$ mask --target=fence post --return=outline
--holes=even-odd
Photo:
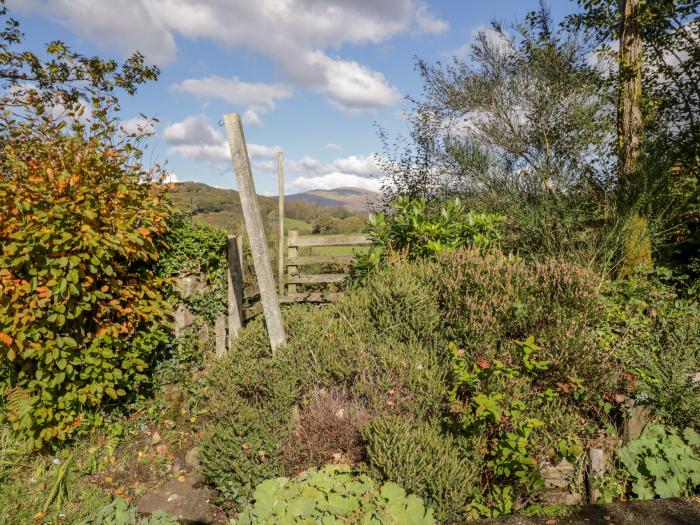
[[[298,230],[290,230],[288,233],[288,251],[287,255],[288,259],[287,262],[298,256],[298,249],[296,245],[298,234]],[[290,277],[297,273],[297,266],[293,266],[287,265],[287,276]],[[297,285],[288,283],[287,288],[289,296],[290,295],[297,293]]]
[[[264,314],[272,351],[286,342],[286,337],[283,324],[272,271],[267,250],[267,245],[258,201],[253,180],[251,167],[240,117],[237,113],[224,115],[224,120],[232,162],[238,185],[239,194],[254,263]]]
[[[278,179],[279,194],[278,203],[278,220],[279,224],[278,231],[278,286],[280,295],[285,295],[285,279],[284,248],[284,220],[285,216],[284,209],[284,186],[283,163],[283,154],[280,150],[277,155]]]
[[[224,316],[218,316],[215,321],[215,354],[217,358],[223,357],[226,353],[226,320]]]
[[[227,278],[228,320],[228,348],[231,349],[243,323],[243,270],[244,266],[243,261],[242,237],[238,236],[229,236],[227,246],[227,257],[228,267]]]

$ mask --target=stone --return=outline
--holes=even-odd
[[[604,477],[607,470],[607,461],[605,451],[599,448],[589,448],[589,468],[587,481],[589,498],[589,503],[595,503],[600,496],[598,484]]]
[[[179,303],[175,309],[173,313],[173,331],[175,336],[179,336],[185,328],[189,327],[193,322],[193,317],[191,313],[187,307],[183,304]]]
[[[577,505],[581,503],[583,498],[581,494],[577,492],[569,492],[561,490],[545,490],[541,495],[541,503],[548,505],[560,504],[567,505]]]
[[[200,450],[199,447],[194,447],[188,451],[186,455],[184,460],[186,465],[190,468],[194,470],[199,470],[200,468],[199,454]]]
[[[197,293],[201,293],[207,290],[208,286],[204,277],[199,275],[190,275],[182,277],[176,278],[175,284],[175,288],[182,298],[186,299]]]
[[[564,488],[568,487],[575,473],[575,468],[564,458],[556,465],[550,465],[541,467],[540,472],[545,488]]]
[[[215,496],[215,491],[205,485],[203,477],[199,474],[186,478],[179,478],[185,481],[171,480],[152,492],[144,494],[137,503],[136,510],[140,515],[149,516],[155,512],[160,510],[175,518],[183,525],[207,525],[216,523],[217,509],[211,502]]]
[[[649,422],[651,418],[651,414],[649,409],[647,406],[639,405],[632,405],[627,409],[623,423],[623,428],[622,437],[624,443],[628,443],[633,440],[638,438],[642,433],[645,427]]]

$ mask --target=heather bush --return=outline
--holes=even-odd
[[[688,426],[700,427],[700,384],[697,374],[700,370],[700,304],[694,298],[684,298],[676,289],[672,274],[667,271],[659,270],[651,274],[641,274],[606,284],[605,291],[607,320],[599,328],[600,338],[610,350],[619,355],[625,364],[630,395],[637,403],[649,406],[657,417],[666,423],[681,428]]]
[[[293,416],[293,426],[290,438],[283,452],[286,471],[295,474],[313,467],[318,467],[331,463],[357,464],[364,458],[364,449],[360,430],[369,417],[369,412],[359,403],[350,399],[346,393],[337,389],[320,388],[315,390],[310,400],[304,403]]]
[[[396,416],[376,418],[362,430],[367,444],[367,462],[370,468],[382,478],[399,483],[409,491],[420,496],[435,509],[436,517],[440,522],[457,522],[462,520],[468,504],[473,496],[480,491],[480,461],[471,448],[464,447],[450,434],[441,430],[439,422],[434,420],[414,420]]]
[[[525,500],[535,498],[541,487],[539,465],[557,463],[563,456],[575,463],[583,442],[609,422],[602,406],[621,388],[621,363],[616,349],[606,344],[601,334],[606,311],[596,275],[573,265],[554,260],[530,261],[491,251],[457,250],[440,255],[435,261],[393,261],[335,303],[322,308],[299,306],[283,309],[289,342],[270,355],[263,320],[253,320],[241,333],[234,349],[209,373],[210,423],[202,455],[205,473],[226,496],[246,502],[261,479],[290,474],[331,461],[365,462],[376,475],[396,482],[426,499],[443,518],[455,519],[509,511]],[[363,426],[363,441],[358,443],[358,428]]]
[[[505,255],[497,251],[481,252],[465,250],[441,257],[433,274],[431,286],[438,292],[446,336],[469,354],[490,360],[515,358],[511,352],[516,347],[508,343],[534,336],[543,344],[542,358],[553,362],[550,373],[556,376],[558,382],[582,381],[591,392],[610,390],[617,383],[619,372],[614,355],[596,341],[594,330],[604,317],[599,288],[600,278],[595,274],[576,265],[552,259],[533,261]]]

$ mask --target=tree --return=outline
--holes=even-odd
[[[619,155],[619,179],[623,189],[627,180],[634,175],[638,168],[643,123],[641,107],[642,93],[642,43],[640,13],[640,0],[620,0],[620,13],[619,58],[618,62],[619,72],[619,94],[617,128]]]
[[[542,5],[509,33],[498,23],[476,35],[469,60],[455,58],[451,65],[429,64],[419,59],[417,66],[423,79],[424,98],[416,104],[420,115],[430,115],[433,122],[444,130],[441,136],[451,175],[456,175],[466,187],[508,184],[527,194],[566,192],[582,184],[605,185],[608,169],[605,159],[607,134],[610,129],[611,94],[601,82],[597,71],[587,64],[588,47],[578,34],[557,32],[547,9]]]
[[[615,158],[610,137],[615,131],[615,91],[603,80],[604,68],[589,61],[593,47],[581,32],[556,26],[543,3],[522,22],[508,28],[496,23],[476,35],[468,56],[456,57],[448,64],[417,61],[417,68],[423,79],[423,95],[413,100],[416,109],[411,116],[412,140],[403,155],[391,157],[383,165],[388,186],[397,195],[439,197],[458,194],[467,207],[508,216],[504,245],[508,250],[576,258],[581,264],[608,267],[617,249],[613,242],[616,223],[609,218],[608,204],[614,194],[615,180],[613,174]]]
[[[80,56],[58,42],[47,45],[48,62],[28,51],[14,51],[22,36],[16,21],[8,20],[0,39],[0,78],[6,90],[0,97],[0,311],[0,365],[5,386],[3,416],[29,449],[39,448],[54,439],[65,439],[100,406],[132,395],[147,378],[146,371],[157,346],[167,338],[169,308],[163,292],[167,284],[155,274],[152,264],[158,259],[170,212],[162,168],[143,168],[139,134],[128,135],[119,130],[117,89],[133,94],[138,84],[157,75],[157,69],[145,67],[137,54],[120,68],[114,62]]]
[[[631,209],[636,208],[641,215],[664,221],[663,229],[672,233],[676,244],[696,237],[696,243],[700,246],[700,120],[697,116],[700,112],[700,20],[698,16],[700,0],[577,0],[581,10],[567,19],[569,27],[585,29],[598,42],[598,56],[616,55],[615,67],[610,69],[610,81],[619,91],[617,145],[618,156],[619,200]],[[657,238],[657,244],[666,239]],[[620,45],[616,53],[614,45]]]

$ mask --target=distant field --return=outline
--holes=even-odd
[[[301,220],[293,219],[285,217],[284,221],[285,223],[285,227],[287,231],[295,229],[305,234],[311,232],[313,226],[309,223]]]
[[[350,246],[319,246],[310,248],[310,255],[349,255],[366,253],[370,246],[364,246],[352,245]],[[335,235],[320,235],[318,236],[332,237]],[[338,235],[339,237],[346,235]]]
[[[349,255],[366,253],[370,247],[366,246],[323,246],[321,247],[316,247],[312,248],[312,255]]]

